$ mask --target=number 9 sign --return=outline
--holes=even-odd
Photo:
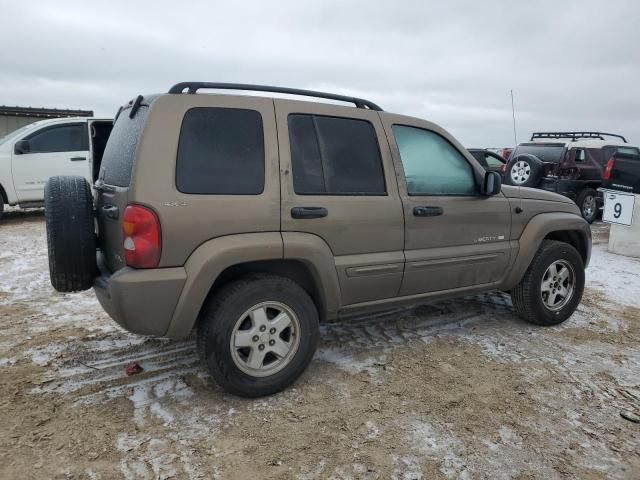
[[[635,200],[635,195],[611,191],[604,191],[604,202],[603,221],[627,226],[631,226],[632,222],[633,212]]]

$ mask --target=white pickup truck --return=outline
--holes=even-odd
[[[113,123],[111,119],[76,117],[43,120],[25,126],[0,139],[0,218],[4,210],[4,205],[17,205],[21,208],[39,207],[44,205],[44,187],[49,177],[59,175],[72,175],[85,176],[91,185],[97,179],[104,151]]]

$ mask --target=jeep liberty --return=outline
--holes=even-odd
[[[167,94],[139,96],[120,109],[107,145],[92,199],[92,187],[81,177],[52,177],[46,186],[46,218],[51,283],[57,291],[70,292],[92,288],[104,309],[120,325],[133,333],[179,338],[196,331],[197,349],[205,366],[219,384],[234,394],[250,397],[273,394],[289,386],[302,374],[314,355],[319,335],[319,322],[334,321],[347,316],[491,290],[510,291],[515,311],[523,318],[539,325],[555,325],[570,317],[581,300],[591,249],[591,230],[573,201],[555,193],[516,186],[501,186],[500,174],[486,170],[446,130],[425,120],[389,113],[368,100],[314,91],[241,84],[186,82],[173,86]],[[204,89],[271,92],[332,100],[333,104],[268,97],[197,92]]]

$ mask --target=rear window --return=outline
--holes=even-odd
[[[605,162],[615,154],[618,153],[626,155],[640,155],[640,150],[636,147],[607,146],[603,147],[604,157]]]
[[[510,157],[512,158],[520,154],[529,154],[534,155],[544,162],[560,163],[565,149],[565,144],[550,144],[529,143],[518,145]]]
[[[128,187],[130,183],[132,171],[137,145],[147,116],[148,110],[147,106],[141,105],[133,119],[129,118],[129,109],[123,110],[118,117],[109,137],[103,156],[102,167],[104,174],[103,180],[105,184],[123,187]]]
[[[184,116],[180,136],[176,169],[176,186],[180,192],[193,194],[235,194],[256,195],[263,192],[265,175],[263,122],[260,112],[244,109],[206,107],[190,109]]]
[[[373,125],[367,121],[353,119],[303,114],[290,114],[288,119],[294,190],[298,194],[341,195],[384,195],[386,191],[382,162],[375,131]]]

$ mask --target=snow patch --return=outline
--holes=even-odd
[[[373,357],[369,357],[363,360],[356,360],[350,352],[342,350],[332,349],[322,349],[317,351],[315,358],[318,360],[334,364],[339,368],[349,373],[355,374],[365,372],[371,375],[375,375],[379,372],[380,368],[385,362],[385,356]]]
[[[640,259],[629,257],[608,252],[605,245],[594,245],[591,258],[590,264],[586,272],[586,285],[599,292],[604,292],[611,302],[629,306],[640,307],[640,297],[639,293],[640,281]]]

